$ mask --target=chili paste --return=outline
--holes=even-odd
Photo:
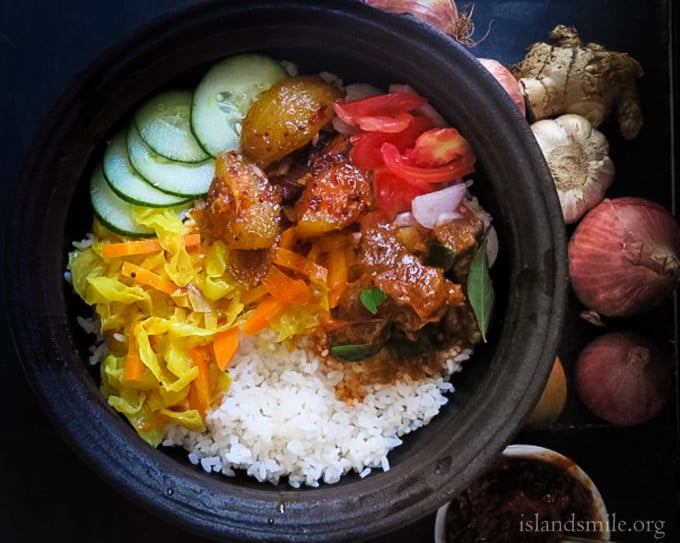
[[[571,533],[583,537],[598,537],[603,524],[594,519],[594,503],[591,491],[559,465],[531,459],[503,456],[450,503],[445,517],[446,541],[453,543],[559,543],[564,535]]]

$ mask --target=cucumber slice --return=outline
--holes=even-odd
[[[191,126],[199,142],[208,153],[214,157],[222,150],[239,149],[241,122],[258,96],[278,81],[285,79],[288,75],[284,68],[277,62],[269,57],[257,54],[243,54],[230,57],[214,65],[203,77],[194,91],[191,114]]]
[[[137,224],[135,217],[136,212],[132,204],[118,197],[107,182],[100,164],[92,174],[90,186],[90,196],[95,216],[109,229],[120,234],[133,237],[138,237],[152,235],[153,231],[147,227]]]
[[[202,148],[191,130],[190,118],[192,101],[192,93],[187,90],[169,90],[156,95],[147,101],[135,112],[134,121],[142,139],[154,152],[168,159],[181,162],[192,163],[202,162],[211,157]]]
[[[175,195],[197,197],[207,193],[215,172],[215,161],[211,158],[205,161],[193,164],[172,161],[164,158],[155,153],[149,148],[141,137],[134,123],[130,123],[127,133],[127,146],[130,162],[134,169],[138,171],[140,175],[155,187],[162,191]]]
[[[103,159],[103,173],[107,181],[115,193],[121,198],[133,204],[151,207],[168,207],[177,205],[188,201],[192,197],[177,196],[161,191],[150,184],[136,172],[130,163],[127,151],[126,135],[124,130],[119,130],[110,140],[104,152]]]

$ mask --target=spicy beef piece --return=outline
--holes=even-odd
[[[216,173],[208,192],[206,206],[201,210],[199,218],[202,226],[211,238],[224,241],[230,248],[249,250],[271,248],[277,236],[281,217],[280,192],[279,188],[271,184],[261,169],[236,151],[226,151],[219,154],[216,161]]]
[[[345,136],[336,136],[320,152],[311,154],[308,171],[300,178],[300,183],[304,185],[304,189],[295,207],[297,218],[297,231],[299,235],[306,237],[318,236],[329,232],[342,230],[355,222],[370,205],[372,196],[371,184],[366,174],[352,164],[349,158],[350,142]]]
[[[325,329],[325,337],[327,345],[380,345],[388,338],[389,332],[389,322],[385,319],[371,319],[363,321],[335,321]]]
[[[365,221],[362,225],[362,238],[360,250],[362,275],[370,278],[371,283],[386,292],[388,300],[380,306],[378,316],[398,324],[399,328],[411,338],[428,323],[439,321],[446,313],[449,308],[463,303],[464,299],[461,287],[445,278],[441,269],[426,265],[416,256],[410,253],[396,238],[394,228],[389,225]]]
[[[444,338],[446,344],[453,344],[461,342],[470,346],[478,344],[482,341],[482,337],[474,311],[467,300],[462,304],[450,307],[444,317],[439,324],[440,337]]]
[[[440,243],[454,252],[455,256],[452,272],[454,278],[462,283],[467,277],[471,261],[477,247],[484,234],[484,224],[476,215],[464,206],[460,206],[460,210],[463,216],[457,219],[452,219],[438,223],[433,229],[434,238]]]

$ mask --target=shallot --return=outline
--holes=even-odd
[[[523,116],[526,114],[526,110],[525,99],[519,82],[507,68],[502,63],[497,60],[488,58],[478,58],[478,61],[493,75],[496,80],[503,88],[517,106]]]
[[[607,317],[623,317],[637,315],[648,311],[670,298],[680,281],[680,226],[671,213],[657,203],[639,197],[622,197],[613,199],[606,199],[587,214],[578,225],[569,241],[568,250],[570,279],[575,294],[586,308]]]
[[[598,337],[590,342],[579,355],[575,368],[575,384],[578,395],[587,408],[601,419],[618,426],[631,426],[649,421],[661,411],[669,399],[671,391],[672,366],[669,360],[651,340],[632,332],[621,331],[608,333]]]
[[[465,13],[459,10],[454,0],[365,0],[368,5],[395,13],[409,13],[438,29],[461,43],[470,44],[474,28],[471,19],[471,12]]]

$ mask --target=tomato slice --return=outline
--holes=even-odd
[[[394,174],[389,170],[383,167],[375,170],[374,175],[374,190],[377,207],[391,220],[398,214],[406,211],[410,211],[412,198],[431,191],[435,188],[429,185],[424,187],[415,186],[407,182],[402,178]]]
[[[424,131],[419,135],[409,156],[417,166],[426,167],[436,167],[443,166],[462,157],[468,156],[472,156],[472,151],[468,142],[455,128],[434,128]]]
[[[362,130],[372,132],[397,133],[401,132],[408,127],[413,117],[409,114],[404,112],[405,113],[400,113],[393,117],[385,115],[363,116],[357,118],[357,124]]]
[[[416,165],[411,158],[400,153],[398,147],[388,142],[384,142],[380,149],[384,164],[394,174],[417,186],[422,186],[423,183],[440,183],[456,179],[474,172],[474,157],[470,152],[458,157],[453,161],[442,166],[434,167],[424,167]]]
[[[356,119],[360,117],[369,116],[393,116],[415,110],[427,103],[426,99],[419,95],[401,92],[388,93],[343,103],[340,99],[334,103],[334,108],[339,117],[350,124],[356,124]]]
[[[418,115],[412,117],[411,121],[408,127],[402,131],[394,134],[382,132],[365,132],[351,136],[350,140],[352,144],[352,148],[350,152],[350,157],[354,165],[362,169],[373,169],[383,166],[383,161],[380,149],[381,145],[386,142],[390,142],[398,148],[401,153],[407,152],[405,151],[414,145],[417,138],[422,132],[433,127],[432,120],[427,117]]]

